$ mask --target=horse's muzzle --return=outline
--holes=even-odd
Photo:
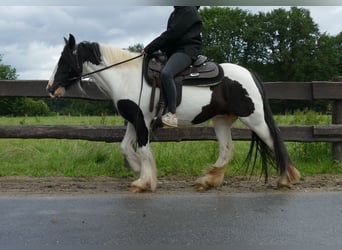
[[[64,95],[65,93],[65,88],[61,86],[53,86],[53,84],[48,84],[47,86],[47,90],[51,98],[52,97],[60,97]]]

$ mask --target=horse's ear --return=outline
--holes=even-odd
[[[68,40],[65,38],[64,37],[66,44],[70,49],[74,49],[76,45],[76,41],[74,36],[71,34],[69,34],[69,38]]]

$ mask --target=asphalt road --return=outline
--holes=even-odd
[[[43,196],[5,197],[0,197],[0,249],[52,249],[56,248],[65,249],[115,249],[119,246],[139,247],[144,246],[221,246],[245,249],[266,249],[289,247],[301,247],[300,249],[313,246],[318,248],[330,246],[330,249],[342,249],[342,193],[337,192],[325,193],[289,193],[280,194],[250,194],[228,195],[199,194],[189,195],[162,195],[154,194],[93,196],[57,196],[47,197]]]

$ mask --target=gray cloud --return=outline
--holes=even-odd
[[[146,44],[161,32],[162,32],[166,25],[167,18],[172,8],[168,6],[164,7],[152,7],[144,6],[140,7],[126,6],[122,7],[110,6],[100,7],[90,6],[0,6],[0,32],[2,35],[0,42],[0,53],[3,54],[3,62],[16,68],[20,79],[47,79],[57,60],[63,45],[63,37],[73,33],[79,41],[97,41],[111,44],[116,47],[124,48],[139,43]]]
[[[122,6],[110,5],[98,6],[94,5],[88,6],[0,6],[0,52],[3,56],[3,63],[8,64],[16,68],[20,79],[48,79],[60,54],[63,44],[63,37],[71,33],[75,35],[78,41],[96,41],[110,44],[116,47],[125,48],[134,44],[141,43],[145,45],[165,29],[168,16],[172,10],[172,6]],[[314,21],[319,24],[320,30],[334,35],[342,31],[342,23],[338,21],[342,13],[342,6],[329,6],[309,7]],[[254,12],[270,10],[275,7],[265,6],[240,7]]]

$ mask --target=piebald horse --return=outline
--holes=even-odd
[[[61,97],[67,91],[68,87],[74,84],[79,84],[81,77],[88,73],[101,90],[111,97],[120,115],[128,121],[126,132],[120,146],[122,153],[133,170],[139,174],[139,178],[131,183],[132,192],[155,191],[157,187],[157,170],[156,163],[150,148],[150,138],[151,124],[157,112],[155,106],[151,112],[149,106],[152,88],[142,77],[143,59],[136,53],[95,42],[82,42],[77,44],[74,36],[70,34],[69,38],[65,40],[65,46],[46,88],[52,97]],[[253,131],[250,156],[255,145],[261,155],[263,169],[267,171],[267,157],[271,154],[275,160],[275,164],[279,174],[278,187],[291,187],[292,183],[297,182],[300,177],[300,173],[293,165],[274,119],[263,88],[262,83],[256,75],[245,68],[231,63],[224,63],[220,65],[224,73],[224,78],[219,86],[224,87],[219,91],[214,91],[216,87],[183,86],[181,102],[177,108],[177,116],[181,124],[197,124],[211,118],[219,145],[219,152],[218,159],[207,171],[204,176],[198,178],[195,182],[196,190],[204,190],[221,186],[226,168],[233,154],[233,144],[231,132],[231,126],[238,119]],[[160,90],[156,88],[155,101],[158,101]]]

